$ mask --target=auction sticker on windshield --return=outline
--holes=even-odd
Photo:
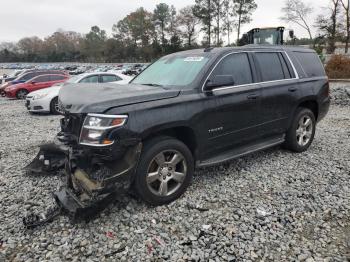
[[[203,57],[188,57],[184,59],[184,61],[189,62],[199,62],[203,60],[205,58]]]

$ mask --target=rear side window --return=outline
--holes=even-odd
[[[119,81],[122,79],[120,78],[115,75],[102,75],[101,77],[102,83],[106,83],[111,82]]]
[[[96,75],[92,76],[90,76],[85,78],[80,81],[80,83],[98,83],[98,76]]]
[[[322,63],[316,53],[308,52],[293,52],[300,65],[301,65],[303,70],[307,77],[312,77],[325,76],[325,71]]]
[[[50,80],[50,76],[39,76],[35,78],[32,80],[35,82],[41,83],[39,82],[49,82]]]
[[[20,80],[26,81],[31,79],[37,75],[34,73],[29,73],[24,75],[20,78]]]
[[[232,75],[235,85],[239,85],[248,84],[252,83],[253,81],[252,73],[248,57],[249,56],[245,53],[239,53],[235,54],[231,54],[224,58],[217,66],[213,72],[212,77],[216,76],[217,75]]]
[[[66,78],[62,75],[53,75],[51,76],[50,77],[51,81],[58,81],[63,80]]]
[[[255,56],[260,69],[262,80],[264,82],[269,81],[273,81],[286,79],[290,79],[291,75],[284,59],[282,55],[279,53],[269,52],[271,53],[255,53]]]

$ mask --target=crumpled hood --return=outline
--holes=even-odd
[[[107,84],[74,84],[64,85],[59,92],[59,99],[65,110],[66,111],[72,113],[102,113],[111,108],[133,104],[157,100],[170,98],[178,96],[180,92],[179,90],[169,90],[159,87],[132,84],[124,85],[105,83]]]

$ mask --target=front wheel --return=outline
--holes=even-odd
[[[316,127],[316,122],[314,114],[312,111],[306,108],[298,108],[297,110],[291,126],[286,135],[285,147],[295,152],[303,152],[307,150],[311,144],[314,138]]]
[[[51,113],[56,115],[64,113],[63,112],[63,111],[59,102],[58,97],[54,97],[56,98],[53,98],[50,104],[50,109]]]
[[[187,146],[179,140],[168,137],[158,137],[145,143],[138,166],[134,183],[138,195],[146,202],[152,205],[160,205],[169,203],[180,197],[184,193],[191,182],[194,170],[194,163],[192,155]]]
[[[17,99],[25,99],[27,95],[29,92],[25,89],[19,89],[21,90],[17,91],[16,95]]]

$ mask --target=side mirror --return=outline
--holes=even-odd
[[[234,80],[232,76],[233,75],[216,75],[210,80],[208,80],[205,86],[205,90],[208,91],[210,91],[217,87],[232,86],[234,85]]]
[[[34,85],[35,83],[36,85],[36,81],[31,81],[30,83]]]

